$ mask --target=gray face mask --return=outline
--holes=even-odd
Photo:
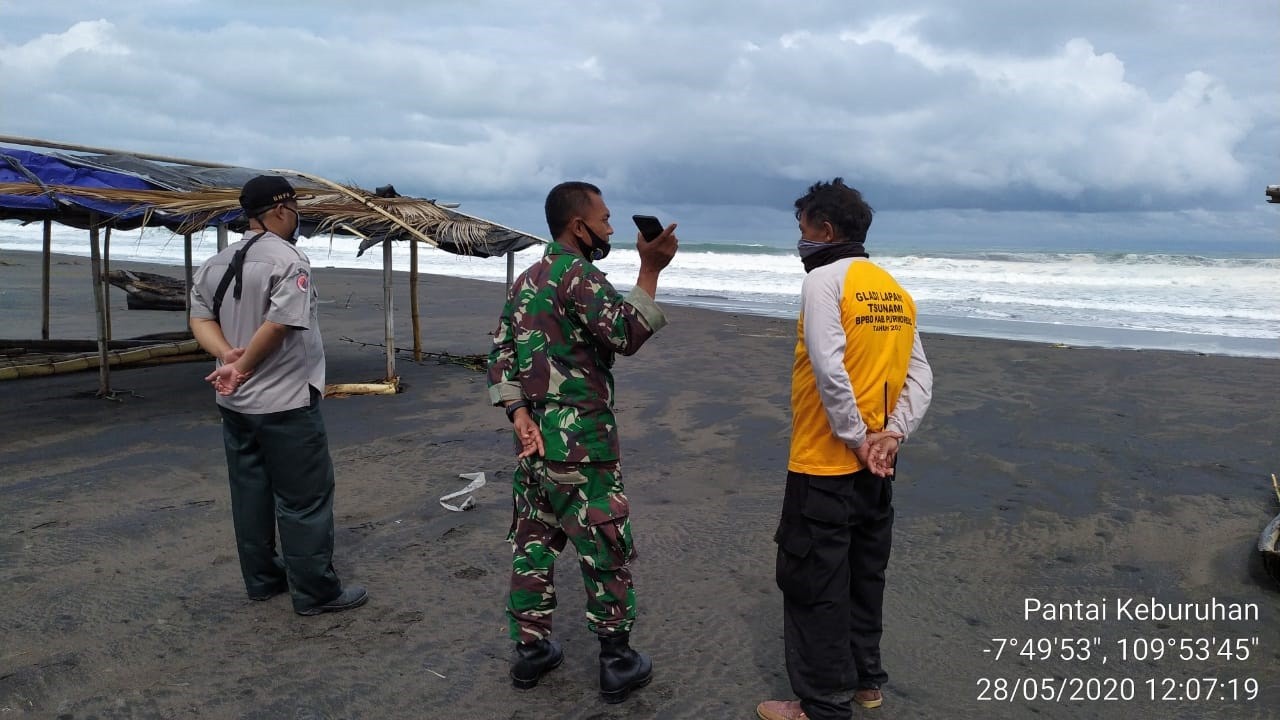
[[[823,243],[806,240],[802,237],[797,244],[797,250],[801,258],[805,258],[822,249],[830,247],[830,243]]]
[[[295,227],[288,241],[293,244],[296,244],[300,236],[300,232],[301,220],[299,211],[295,209],[286,207],[286,208],[295,214]]]

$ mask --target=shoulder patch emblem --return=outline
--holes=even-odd
[[[304,272],[300,272],[296,279],[297,288],[301,291],[307,291],[309,287],[309,278],[308,274]]]

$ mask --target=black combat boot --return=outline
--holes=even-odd
[[[614,704],[622,702],[631,690],[643,687],[650,682],[652,675],[652,663],[649,657],[632,649],[629,645],[629,633],[620,633],[612,635],[599,635],[601,647],[600,658],[600,684],[602,697],[606,703]]]
[[[559,666],[563,660],[563,654],[558,641],[542,639],[529,643],[519,643],[516,647],[517,658],[510,671],[510,676],[515,687],[521,689],[529,689],[536,686],[541,676]]]

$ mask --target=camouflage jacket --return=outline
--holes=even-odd
[[[494,337],[494,345],[489,358],[488,380],[490,401],[496,405],[519,399],[529,400],[543,435],[546,460],[566,462],[595,462],[619,459],[618,429],[613,412],[614,381],[611,370],[616,354],[630,355],[667,322],[664,314],[649,295],[637,287],[624,297],[618,293],[596,267],[553,241],[540,260],[514,280]]]

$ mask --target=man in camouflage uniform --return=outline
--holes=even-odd
[[[554,561],[570,540],[577,551],[586,588],[588,627],[600,637],[601,693],[608,703],[622,702],[630,690],[647,685],[652,675],[651,659],[629,647],[629,634],[637,614],[630,562],[635,556],[626,498],[621,477],[618,432],[613,409],[614,382],[611,369],[617,353],[631,355],[667,321],[654,300],[658,277],[678,249],[673,224],[651,242],[636,236],[641,265],[635,288],[625,296],[617,292],[593,263],[609,254],[610,214],[597,187],[583,182],[565,182],[551,189],[544,208],[552,240],[541,259],[515,279],[495,333],[488,374],[490,401],[505,408],[521,448],[513,481],[514,516],[509,538],[513,548],[513,569],[507,606],[511,638],[518,643],[510,675],[515,686],[526,690],[562,661],[561,647],[550,637],[556,598],[553,582]]]

